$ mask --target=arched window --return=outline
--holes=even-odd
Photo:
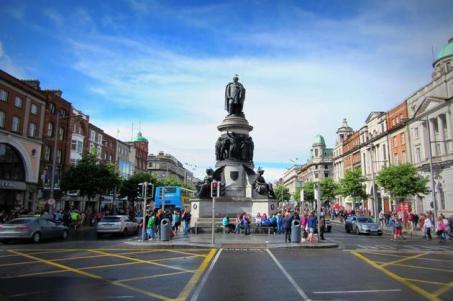
[[[23,162],[21,157],[17,150],[10,145],[4,143],[0,143],[0,179],[7,180],[21,181],[25,181],[25,171]]]
[[[48,137],[52,137],[53,135],[53,129],[54,127],[52,122],[49,122],[47,128],[47,135]]]

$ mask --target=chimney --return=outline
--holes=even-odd
[[[40,90],[40,81],[36,80],[21,80],[22,82],[36,90]]]
[[[63,90],[56,89],[54,90],[45,90],[45,91],[53,94],[59,96],[57,97],[61,97],[63,92],[61,91]]]

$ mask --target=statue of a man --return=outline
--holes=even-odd
[[[238,75],[233,76],[233,82],[231,82],[226,86],[225,93],[225,109],[228,111],[229,115],[242,115],[243,106],[245,98],[245,89],[242,84],[238,82]]]

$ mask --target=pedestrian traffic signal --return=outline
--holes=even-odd
[[[218,182],[214,180],[211,183],[211,196],[212,198],[220,196],[217,194],[219,194],[218,183]]]
[[[224,182],[220,182],[219,189],[219,196],[225,196],[225,186],[226,186]]]
[[[143,183],[139,183],[141,184],[138,184],[137,191],[137,198],[139,198],[139,199],[143,197]]]
[[[153,198],[154,192],[154,185],[152,183],[148,183],[147,187],[146,196],[147,200],[149,200]]]

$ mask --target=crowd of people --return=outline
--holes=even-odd
[[[176,208],[171,210],[156,209],[152,210],[147,210],[144,222],[146,226],[146,234],[145,238],[149,240],[161,239],[161,227],[158,225],[161,225],[161,221],[166,218],[168,219],[172,229],[170,235],[172,237],[176,235],[180,229],[181,225],[183,226],[183,232],[184,236],[188,236],[189,231],[190,227],[191,214],[188,209],[181,210]]]
[[[253,221],[251,215],[244,213],[238,215],[233,223],[228,216],[224,216],[222,222],[226,233],[231,233],[240,234],[242,229],[245,235],[249,235],[252,224],[258,229],[264,227],[272,229],[274,234],[285,234],[285,243],[291,242],[291,233],[293,225],[293,221],[297,219],[302,235],[302,241],[314,242],[316,238],[314,234],[317,232],[317,218],[315,212],[312,210],[303,211],[299,216],[299,211],[287,210],[281,210],[276,213],[271,215],[257,213]],[[325,219],[323,211],[321,211],[320,220],[320,239],[324,241]]]

